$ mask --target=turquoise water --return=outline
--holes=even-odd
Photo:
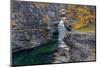
[[[55,33],[54,35],[54,39],[56,39],[52,42],[48,42],[47,44],[44,44],[38,47],[36,47],[33,49],[28,50],[24,50],[19,52],[14,53],[13,56],[12,62],[14,62],[11,64],[16,65],[30,65],[45,64],[49,64],[53,62],[54,60],[54,53],[58,46],[58,40],[60,42],[61,40],[62,42],[66,32],[65,28],[64,23],[62,20],[61,20],[58,26],[58,33]],[[59,36],[58,34],[59,32]]]
[[[47,44],[42,45],[39,47],[37,47],[33,49],[28,50],[24,50],[19,52],[14,53],[12,57],[13,57],[12,62],[13,65],[30,65],[34,64],[32,65],[43,64],[47,64],[52,63],[54,59],[53,58],[53,54],[55,50],[57,47],[57,39],[56,41],[47,43]]]

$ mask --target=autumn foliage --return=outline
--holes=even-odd
[[[77,29],[81,29],[79,28],[86,26],[91,22],[95,22],[95,10],[94,9],[87,6],[79,6],[73,5],[75,6],[69,5],[68,8],[68,12],[67,10],[68,14],[67,15],[80,21],[76,23],[74,25],[73,23],[73,28]]]

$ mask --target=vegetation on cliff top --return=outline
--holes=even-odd
[[[95,7],[84,6],[74,5],[68,5],[68,9],[67,12],[68,12],[67,16],[74,18],[76,20],[78,20],[78,22],[74,23],[72,26],[73,28],[79,31],[86,32],[95,32],[95,28],[96,18]]]

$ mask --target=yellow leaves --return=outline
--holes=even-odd
[[[82,7],[78,7],[77,10],[77,17],[79,18],[83,17],[81,18],[91,15],[90,10],[86,8]]]
[[[92,21],[94,17],[90,11],[90,9],[85,7],[86,8],[82,7],[78,7],[77,10],[77,19],[79,19],[79,21],[76,25],[75,23],[75,26],[72,26],[76,29],[79,29],[84,26],[88,25],[89,21]]]
[[[76,24],[72,27],[75,29],[79,29],[84,25],[80,24]]]
[[[78,23],[73,23],[71,26],[78,31],[92,32],[95,32],[95,24],[96,20],[95,22],[96,17],[95,8],[91,8],[94,6],[87,6],[73,5],[68,5],[67,16],[77,21],[74,21]],[[90,26],[89,27],[89,25],[90,25]]]
[[[90,12],[90,10],[86,8],[82,7],[79,7],[77,8],[78,14],[90,14],[89,10]]]
[[[74,5],[75,6],[71,5],[68,5],[67,16],[74,17],[73,15],[76,10],[76,6]]]
[[[70,11],[72,10],[67,11],[67,14],[68,12],[67,16],[72,16],[74,14]]]

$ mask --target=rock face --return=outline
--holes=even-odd
[[[69,51],[69,47],[63,42],[64,43],[59,43],[59,45],[56,52],[54,54],[54,62],[52,63],[62,63],[69,62],[70,58]]]
[[[96,46],[95,33],[77,33],[73,32],[71,33],[67,33],[65,38],[64,39],[64,40],[66,44],[69,48],[69,51],[70,55],[69,53],[70,59],[69,63],[70,62],[74,62],[77,61],[75,62],[80,61],[95,61],[95,48],[96,48],[95,44]]]
[[[96,45],[95,34],[93,33],[79,33],[71,32],[67,32],[65,37],[64,40],[65,43],[59,44],[60,45],[65,45],[63,47],[59,46],[57,50],[54,54],[54,59],[55,59],[53,63],[58,63],[73,62],[88,61],[95,61],[96,60],[95,57],[96,57],[95,54],[95,50],[96,46],[94,45]]]
[[[11,20],[12,34],[12,51],[14,52],[19,51],[25,49],[29,49],[40,45],[45,44],[49,41],[54,41],[55,39],[55,35],[56,35],[58,31],[57,29],[57,25],[58,21],[57,22],[58,17],[57,12],[58,14],[58,8],[59,6],[55,4],[51,5],[53,4],[49,4],[43,3],[44,4],[36,3],[27,2],[19,1],[14,1],[11,3],[12,7],[11,12],[12,12],[11,16]]]

